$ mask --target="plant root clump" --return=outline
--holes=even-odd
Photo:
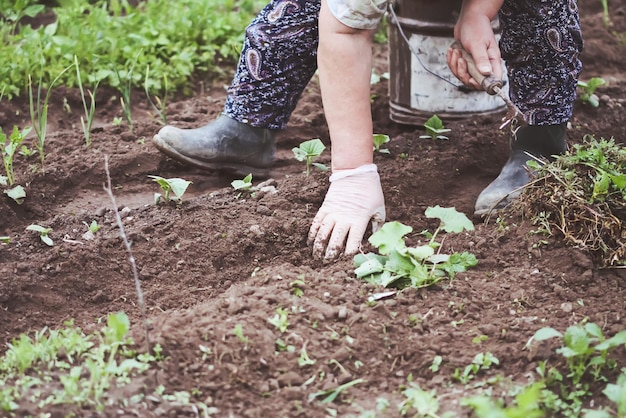
[[[598,267],[606,267],[626,265],[626,231],[623,226],[626,221],[626,149],[616,145],[613,140],[603,140],[598,141],[591,137],[582,144],[574,146],[571,151],[552,162],[537,168],[534,179],[525,189],[517,204],[521,206],[522,213],[549,235],[563,239],[565,243],[588,251],[590,255]]]

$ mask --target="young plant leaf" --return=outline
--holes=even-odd
[[[473,223],[469,220],[465,214],[459,212],[454,208],[443,208],[438,205],[436,206],[427,208],[425,212],[426,217],[431,218],[436,218],[441,220],[441,227],[444,231],[458,233],[466,230],[470,231],[475,229]]]
[[[446,129],[443,124],[442,120],[436,115],[431,116],[424,125],[427,135],[420,136],[420,138],[430,138],[435,140],[440,139],[447,139],[449,138],[440,134],[452,131],[450,129]]]
[[[252,188],[252,174],[250,173],[241,180],[235,180],[231,182],[231,186],[236,190],[250,191]]]
[[[358,266],[355,270],[356,278],[364,278],[372,275],[377,273],[381,273],[384,269],[384,264],[385,258],[374,254],[357,254],[354,259],[354,264]]]
[[[382,228],[372,235],[369,239],[370,243],[379,249],[380,254],[385,255],[389,254],[393,249],[405,247],[404,241],[403,237],[414,230],[412,227],[404,225],[396,221],[383,224]]]
[[[626,330],[622,330],[612,337],[607,339],[599,344],[595,346],[595,350],[602,351],[606,351],[613,348],[620,346],[626,346]]]
[[[25,189],[20,185],[18,185],[14,187],[3,192],[6,194],[18,204],[22,204],[26,196],[26,194]]]
[[[39,225],[34,224],[30,224],[26,229],[26,230],[33,231],[39,233],[39,236],[42,242],[49,246],[53,246],[53,240],[47,235],[53,230],[50,228],[46,228]]]
[[[580,97],[581,101],[585,102],[594,107],[599,107],[599,101],[598,97],[595,93],[596,89],[606,83],[605,79],[598,77],[593,77],[586,82],[579,80],[576,85],[581,89]]]
[[[185,180],[181,178],[172,178],[166,179],[159,176],[149,175],[148,177],[153,179],[153,181],[157,182],[163,191],[164,193],[164,198],[167,202],[171,200],[180,203],[182,202],[182,197],[186,191],[188,187],[193,182]],[[155,199],[158,203],[158,199],[155,194]],[[173,194],[174,196],[169,195]]]
[[[387,149],[381,148],[382,145],[386,143],[390,142],[390,138],[388,135],[382,134],[374,134],[373,137],[374,146],[374,150],[380,153],[390,154],[389,153],[391,152]]]
[[[300,144],[299,147],[294,147],[292,150],[296,159],[299,161],[304,161],[306,164],[306,175],[309,176],[311,166],[314,166],[325,171],[327,170],[326,166],[322,164],[318,163],[313,164],[313,160],[319,157],[326,147],[320,139],[314,139],[305,141]]]
[[[562,338],[563,334],[557,330],[553,328],[549,327],[546,327],[539,329],[534,335],[532,339],[535,341],[542,341],[553,338]]]

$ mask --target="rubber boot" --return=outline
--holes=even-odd
[[[555,155],[562,154],[567,150],[566,137],[566,123],[561,124],[541,126],[536,125],[521,127],[513,137],[511,141],[511,154],[497,178],[488,185],[478,196],[475,206],[475,216],[481,216],[503,208],[520,195],[524,186],[530,181],[530,176],[526,162],[535,158],[553,160]]]
[[[153,143],[161,152],[177,161],[202,169],[224,171],[241,176],[245,176],[251,173],[256,177],[267,177],[274,160],[275,148],[275,142],[273,133],[270,129],[256,128],[237,121],[222,114],[218,119],[202,127],[194,129],[181,129],[170,126],[163,127],[153,138]]]

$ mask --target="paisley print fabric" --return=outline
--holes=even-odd
[[[229,89],[224,113],[237,120],[258,127],[273,129],[285,128],[301,94],[317,69],[318,23],[321,0],[272,0],[247,27],[243,49],[235,77]],[[571,118],[576,91],[576,85],[581,69],[580,55],[583,45],[576,0],[505,0],[499,14],[502,31],[500,46],[508,71],[511,98],[523,112],[529,115],[532,124],[543,125],[564,123]],[[385,0],[328,0],[331,10],[343,22],[357,28],[373,28],[379,19]]]
[[[512,100],[529,117],[531,124],[543,125],[564,123],[572,117],[577,82],[582,66],[580,59],[583,43],[576,0],[505,0],[499,14],[502,31],[500,46],[502,56],[506,63],[510,84],[509,93]]]
[[[224,113],[234,119],[252,126],[273,129],[283,129],[295,107],[302,92],[317,69],[318,23],[321,0],[274,0],[263,9],[246,29],[244,45],[234,78],[229,88]]]

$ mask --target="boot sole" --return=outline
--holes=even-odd
[[[249,165],[232,162],[207,162],[186,156],[180,153],[170,146],[157,134],[153,138],[153,143],[158,150],[167,156],[181,163],[195,167],[207,171],[219,171],[244,176],[251,174],[255,177],[268,177],[270,169],[269,167],[257,167]]]

